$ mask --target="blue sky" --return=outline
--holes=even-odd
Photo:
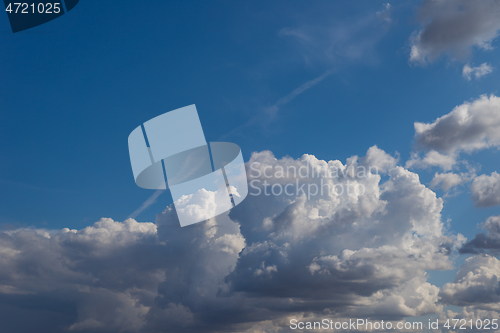
[[[7,143],[2,146],[2,223],[51,227],[82,227],[103,216],[124,219],[150,192],[137,188],[131,178],[126,141],[128,134],[136,125],[161,113],[193,103],[197,105],[207,139],[213,141],[220,139],[239,143],[247,160],[250,152],[270,149],[278,156],[299,157],[306,152],[323,159],[344,159],[355,154],[362,155],[367,147],[375,144],[388,152],[399,151],[404,161],[412,149],[413,121],[429,122],[450,111],[455,106],[480,94],[497,92],[498,72],[470,82],[461,77],[462,62],[451,62],[444,58],[424,67],[411,66],[408,61],[409,37],[417,27],[414,16],[419,2],[400,3],[392,7],[393,22],[378,22],[375,13],[383,9],[383,3],[362,1],[350,6],[346,3],[299,3],[288,7],[285,2],[254,2],[237,5],[230,2],[181,4],[173,2],[156,2],[150,6],[137,6],[131,2],[116,6],[108,2],[94,3],[87,1],[78,5],[78,11],[22,33],[10,34],[6,15],[0,17],[2,45],[2,140]],[[333,74],[280,108],[276,117],[268,121],[263,111],[303,84],[320,76],[329,69]],[[287,29],[335,30],[342,40],[337,42],[320,35],[311,49],[283,32]],[[498,50],[474,54],[473,63],[495,62]],[[262,120],[235,133],[233,129],[243,125],[255,116]],[[145,212],[138,219],[152,220],[156,211]],[[168,203],[168,195],[162,195],[158,208]],[[489,153],[484,159],[498,161],[498,157]],[[341,48],[356,48],[351,56]],[[327,48],[339,48],[328,54]]]
[[[253,152],[270,151],[279,159],[285,156],[298,159],[304,154],[310,154],[321,160],[345,160],[353,155],[364,156],[369,148],[375,145],[390,155],[399,157],[398,165],[404,166],[414,152],[425,154],[432,146],[418,150],[414,122],[432,123],[465,102],[475,101],[482,95],[499,95],[500,68],[497,29],[477,33],[487,45],[442,41],[442,49],[419,41],[419,32],[435,28],[430,24],[446,16],[434,8],[436,15],[426,17],[425,7],[432,1],[403,1],[389,4],[374,1],[327,2],[253,1],[188,2],[158,1],[142,3],[86,0],[61,18],[13,35],[6,15],[0,15],[1,66],[0,157],[0,223],[4,230],[33,227],[50,230],[82,229],[105,217],[122,222],[154,193],[135,186],[126,143],[129,133],[140,124],[160,114],[191,104],[196,104],[207,141],[229,141],[241,146],[245,161],[249,161]],[[447,191],[432,188],[443,200],[442,221],[453,235],[460,233],[470,241],[482,229],[477,225],[500,213],[499,205],[477,208],[471,198],[471,179]],[[466,165],[476,170],[474,176],[493,174],[500,164],[498,144],[493,143],[488,149],[456,150],[458,163],[450,170],[458,174],[468,172]],[[168,191],[137,217],[137,221],[154,222],[164,217],[160,212],[173,202]],[[445,273],[431,273],[431,282],[439,287],[453,279],[458,268],[469,255],[456,254],[455,268]],[[421,183],[429,187],[435,174],[450,171],[434,166],[408,169],[419,175]],[[491,68],[491,73],[468,79],[463,75],[464,65],[476,67],[485,63]],[[428,58],[412,58],[411,51],[416,44]],[[470,16],[478,15],[472,8]]]

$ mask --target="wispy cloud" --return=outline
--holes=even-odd
[[[304,61],[308,64],[325,64],[331,67],[331,64],[359,62],[372,62],[376,57],[375,46],[386,33],[391,26],[392,21],[391,16],[391,5],[386,3],[380,11],[374,12],[370,12],[352,19],[341,21],[336,20],[325,24],[317,24],[305,23],[292,27],[285,27],[280,30],[278,34],[281,38],[289,39],[293,46],[295,52],[301,55]]]
[[[317,85],[331,75],[337,71],[334,69],[329,69],[317,77],[304,83],[295,89],[285,96],[279,99],[272,105],[264,109],[264,112],[260,112],[245,123],[233,129],[233,130],[219,138],[220,141],[235,134],[246,128],[259,125],[264,126],[274,119],[278,113],[281,107],[291,102],[298,96]]]
[[[485,62],[479,66],[475,67],[470,67],[469,64],[464,65],[462,73],[463,77],[470,81],[473,75],[474,75],[476,79],[480,79],[479,78],[492,72],[493,68]]]
[[[308,81],[292,91],[287,95],[281,98],[273,105],[267,108],[266,111],[271,118],[275,116],[279,112],[280,107],[290,102],[298,96],[311,88],[315,86],[331,75],[336,71],[332,69],[329,69],[319,76],[312,80]]]

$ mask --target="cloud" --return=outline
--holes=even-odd
[[[493,172],[490,176],[486,175],[482,175],[475,178],[470,187],[471,193],[472,191],[471,199],[476,207],[484,207],[495,206],[500,204],[500,176],[497,172]]]
[[[360,16],[352,20],[325,24],[297,24],[293,26],[280,28],[277,36],[291,42],[291,54],[299,57],[301,62],[305,62],[308,68],[322,68],[319,75],[310,80],[303,83],[293,90],[273,103],[266,105],[262,110],[243,124],[220,137],[219,141],[240,133],[245,129],[256,126],[265,127],[277,116],[283,106],[291,102],[297,97],[326,79],[336,72],[338,65],[353,62],[372,62],[375,58],[375,46],[385,34],[390,21],[391,7],[387,2],[380,11],[370,13],[364,16]]]
[[[493,323],[492,319],[496,319],[500,317],[500,313],[493,310],[485,310],[479,309],[474,306],[466,306],[462,308],[461,312],[455,312],[451,310],[447,310],[446,312],[439,316],[439,322],[440,332],[456,332],[458,327],[466,327],[462,325],[465,321],[468,325],[467,329],[471,332],[485,332],[486,330],[490,332],[499,332],[500,330]],[[449,324],[449,329],[444,326]],[[470,323],[473,323],[472,330]]]
[[[469,82],[471,79],[473,74],[477,80],[479,78],[492,72],[493,68],[489,65],[486,63],[484,63],[477,67],[471,67],[467,64],[463,66],[462,76],[468,80]]]
[[[379,19],[389,23],[392,22],[391,15],[391,7],[390,3],[385,3],[382,10],[376,12],[376,14]]]
[[[445,171],[451,170],[453,166],[457,165],[457,156],[454,154],[442,154],[434,150],[431,150],[425,154],[423,158],[420,157],[418,153],[412,153],[410,160],[407,161],[405,167],[409,169],[412,168],[427,168],[437,166],[441,168]]]
[[[449,191],[455,189],[460,185],[467,183],[474,179],[476,176],[476,172],[475,168],[470,167],[466,162],[465,164],[468,170],[467,172],[456,173],[452,172],[440,173],[436,172],[429,186],[433,189],[439,187],[444,191],[448,193],[446,193],[447,196]]]
[[[397,165],[400,156],[395,157],[391,156],[381,149],[375,145],[369,148],[366,154],[366,156],[361,159],[361,164],[368,166],[376,167],[378,172],[386,173]]]
[[[461,265],[454,282],[445,284],[439,294],[441,301],[450,304],[461,306],[468,306],[473,305],[482,309],[500,311],[500,261],[494,257],[487,255],[477,255],[469,258]]]
[[[417,175],[394,165],[394,158],[387,164],[381,153],[387,154],[374,146],[364,158],[352,157],[344,164],[339,161],[321,161],[307,154],[297,161],[289,158],[277,159],[269,152],[254,153],[248,163],[251,167],[250,180],[268,181],[268,189],[277,184],[291,184],[291,177],[285,173],[282,177],[267,178],[263,174],[272,175],[291,167],[321,170],[327,167],[343,170],[337,179],[307,179],[307,184],[312,186],[327,181],[337,185],[355,182],[365,187],[364,194],[333,193],[308,199],[304,196],[286,199],[282,197],[249,195],[244,206],[233,210],[230,217],[241,224],[241,231],[248,245],[242,252],[235,269],[226,279],[233,293],[249,294],[255,302],[261,297],[266,297],[268,302],[259,304],[260,308],[277,309],[299,312],[316,309],[340,316],[389,316],[397,317],[439,312],[437,301],[438,288],[426,282],[425,269],[450,269],[448,254],[458,240],[444,235],[440,213],[443,201],[418,181]],[[389,173],[389,180],[381,184],[381,176],[372,174],[368,177],[357,177],[357,172],[350,172],[362,166],[370,166],[374,160],[378,166],[385,165],[384,171]],[[263,265],[277,267],[270,278],[254,274],[262,269]]]
[[[488,218],[486,222],[482,226],[488,233],[480,233],[475,236],[475,238],[463,245],[460,249],[460,253],[471,253],[475,254],[480,253],[489,253],[495,255],[500,252],[500,216],[493,216]]]
[[[414,33],[410,40],[411,44],[410,61],[414,63],[424,64],[435,60],[444,54],[452,58],[463,58],[467,56],[473,47],[487,50],[492,48],[491,43],[498,35],[500,24],[498,17],[500,13],[500,2],[493,0],[477,1],[457,0],[441,0],[437,1],[425,0],[419,11],[418,18],[423,26],[421,30]]]
[[[102,219],[93,225],[80,230],[71,230],[66,228],[57,232],[42,232],[35,230],[23,229],[0,234],[1,269],[0,278],[0,305],[3,315],[2,322],[13,321],[9,316],[17,317],[15,328],[10,331],[25,331],[32,328],[40,332],[59,332],[61,323],[67,322],[67,329],[80,330],[102,329],[115,330],[136,330],[142,326],[147,309],[138,299],[153,301],[152,297],[159,282],[164,278],[164,274],[160,269],[160,258],[152,251],[155,243],[157,228],[154,223],[138,223],[131,219],[121,223],[108,219]],[[32,312],[32,322],[20,321],[18,317]]]
[[[391,6],[387,2],[380,11],[368,13],[350,20],[339,22],[338,20],[333,23],[327,24],[302,24],[292,27],[284,27],[279,31],[278,36],[289,39],[294,43],[295,51],[306,64],[326,64],[330,66],[333,64],[357,62],[371,62],[375,58],[375,46],[382,38],[386,33],[391,23]]]
[[[68,331],[83,332],[159,332],[164,331],[179,332],[194,325],[195,305],[201,300],[217,296],[208,291],[216,291],[222,279],[229,271],[246,241],[237,233],[238,227],[227,218],[217,222],[210,220],[199,227],[179,228],[174,209],[168,208],[162,216],[168,216],[168,220],[157,223],[139,223],[131,219],[119,223],[110,219],[101,219],[92,226],[79,230],[64,229],[60,231],[22,230],[0,233],[0,307],[2,320],[8,328],[14,314],[16,319],[11,331],[64,332]],[[19,323],[19,317],[33,312],[32,321]],[[165,304],[159,295],[162,291],[169,296]],[[195,298],[193,303],[189,303],[189,293]],[[223,233],[215,229],[221,228]]]
[[[466,160],[459,159],[461,153],[469,153],[489,148],[498,148],[500,144],[500,98],[492,94],[491,96],[481,95],[476,99],[457,106],[450,112],[430,123],[415,122],[415,150],[405,165],[407,169],[438,167],[447,172],[458,168],[459,163],[465,165],[468,170],[459,174],[455,173],[439,174],[433,181],[431,186],[434,187],[440,184],[450,189],[457,185],[468,182],[475,177],[475,171]],[[461,182],[456,175],[460,175]]]
[[[309,316],[387,318],[394,319],[440,313],[444,307],[438,300],[439,288],[428,282],[426,271],[452,269],[450,253],[463,244],[463,236],[448,234],[444,228],[441,215],[443,200],[421,183],[417,175],[397,165],[397,159],[374,145],[364,157],[352,156],[344,163],[337,160],[325,161],[308,154],[296,159],[285,157],[278,159],[269,151],[253,153],[247,165],[249,178],[254,186],[245,201],[226,213],[202,223],[181,228],[174,207],[170,206],[157,216],[156,223],[140,223],[130,219],[123,222],[103,219],[84,229],[54,231],[26,229],[0,233],[0,319],[10,331],[60,332],[69,330],[77,332],[258,332],[262,327],[278,333],[291,316],[299,318]],[[312,191],[329,183],[329,189],[311,196],[297,190]],[[284,185],[291,194],[265,195]],[[31,320],[18,323],[21,315],[24,319],[29,312]],[[258,188],[262,194],[254,195]]]
[[[463,181],[462,177],[460,175],[451,172],[447,173],[436,173],[430,184],[431,188],[435,188],[439,185],[443,191],[447,191],[454,187],[455,187],[462,183]]]
[[[481,95],[479,98],[471,102],[466,102],[456,107],[449,113],[437,119],[432,123],[423,123],[417,122],[414,124],[417,147],[421,149],[435,150],[441,153],[450,154],[461,152],[470,152],[487,148],[496,147],[500,146],[500,98],[494,95],[489,96]]]

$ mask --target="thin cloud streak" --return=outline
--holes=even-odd
[[[303,84],[284,97],[278,100],[273,106],[269,107],[266,111],[271,114],[273,118],[279,110],[280,107],[290,102],[298,96],[316,85],[331,75],[336,71],[331,68],[318,77]]]
[[[318,84],[331,75],[337,71],[334,69],[329,69],[319,76],[311,80],[304,83],[285,96],[277,100],[272,106],[265,108],[263,114],[262,112],[258,114],[250,119],[245,123],[235,128],[228,133],[222,136],[218,140],[220,141],[232,136],[235,133],[239,132],[243,129],[255,125],[259,125],[264,126],[274,119],[278,113],[281,107],[287,104],[292,101],[298,96]]]
[[[157,190],[138,208],[132,213],[130,214],[128,218],[132,218],[134,219],[142,212],[147,209],[152,205],[157,202],[157,198],[165,191],[163,190]]]

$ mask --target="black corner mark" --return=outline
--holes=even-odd
[[[78,4],[79,0],[62,0],[64,1],[66,6],[66,10],[69,11],[72,9]]]
[[[64,5],[66,5],[66,12],[71,10],[78,4],[79,0],[56,0],[34,1],[10,0],[4,0],[5,9],[8,16],[13,33],[32,28],[45,23],[63,15],[65,12]]]

